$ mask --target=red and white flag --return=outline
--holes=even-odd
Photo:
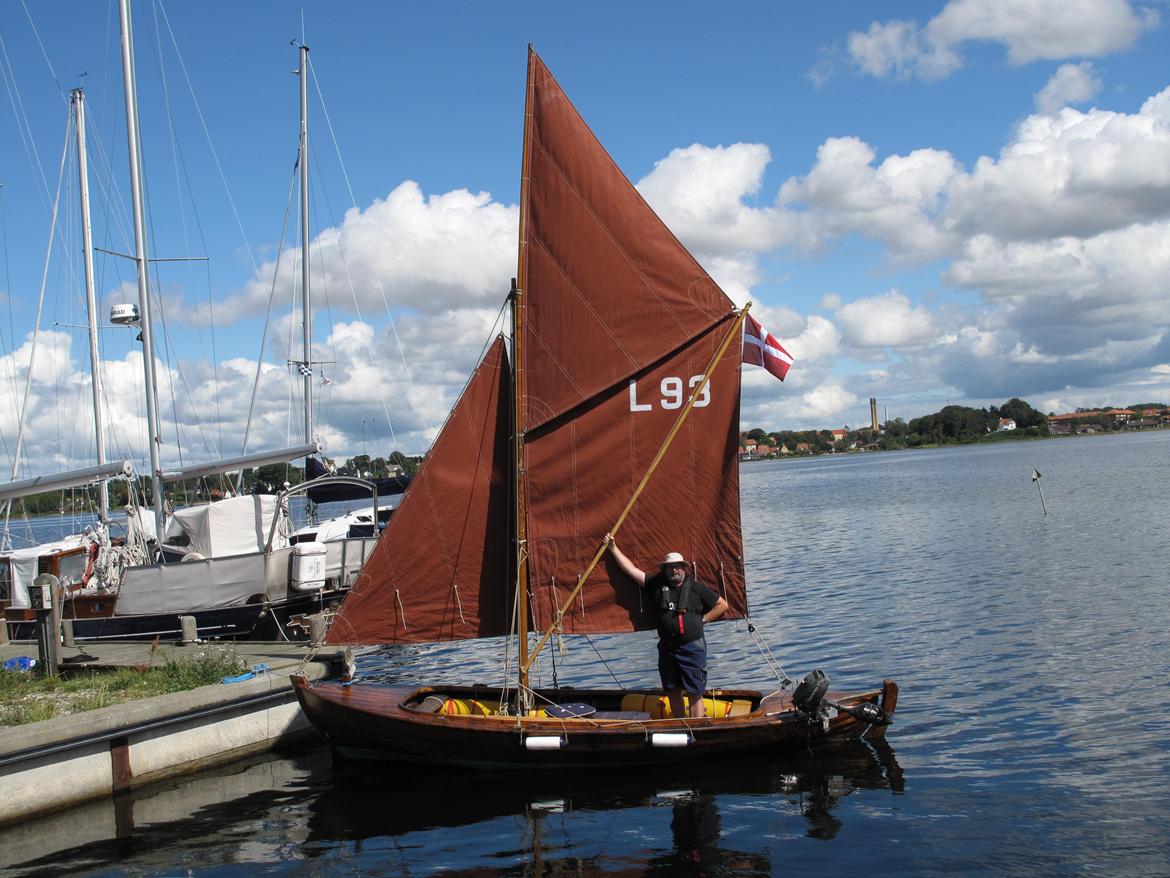
[[[794,359],[781,345],[775,337],[761,326],[757,320],[749,314],[746,318],[744,328],[743,359],[744,363],[762,366],[779,379],[783,381]]]

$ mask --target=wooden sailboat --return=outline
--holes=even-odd
[[[680,550],[731,606],[725,618],[747,617],[737,462],[742,324],[748,309],[737,309],[647,205],[596,139],[538,56],[529,50],[518,279],[514,286],[512,359],[498,339],[477,369],[328,632],[329,643],[385,644],[515,635],[519,646],[516,678],[503,688],[296,682],[299,700],[310,719],[335,747],[349,753],[475,767],[589,766],[670,762],[800,747],[841,736],[882,733],[896,706],[897,686],[888,680],[871,692],[828,694],[827,680],[811,675],[792,693],[730,689],[709,691],[706,718],[671,717],[661,690],[532,689],[527,676],[541,649],[555,635],[655,629],[657,610],[605,553],[604,534],[613,531],[633,558],[656,559]]]

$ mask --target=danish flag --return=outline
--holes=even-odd
[[[783,347],[773,335],[763,328],[755,318],[749,314],[745,321],[742,362],[764,367],[768,371],[783,381],[794,359]]]

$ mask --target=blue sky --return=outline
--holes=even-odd
[[[821,5],[762,3],[418,4],[134,3],[139,85],[154,257],[201,256],[209,261],[160,265],[164,461],[239,454],[251,407],[249,450],[300,441],[299,408],[288,372],[293,259],[272,279],[292,179],[297,132],[296,36],[311,46],[315,332],[319,431],[331,455],[425,450],[490,333],[514,267],[526,46],[531,41],[626,174],[734,299],[756,301],[754,312],[798,358],[784,385],[747,368],[742,426],[791,429],[865,423],[872,395],[890,417],[913,418],[950,402],[982,406],[1019,395],[1043,410],[1170,399],[1170,91],[1166,2],[1015,0],[952,0],[948,2]],[[0,154],[4,237],[0,281],[0,434],[11,466],[66,126],[68,90],[85,80],[96,240],[106,250],[130,249],[117,10],[110,3],[12,3],[0,12],[3,53]],[[87,463],[92,432],[84,413],[89,368],[80,293],[75,168],[68,159],[31,385],[22,473]],[[110,442],[119,453],[143,457],[141,361],[131,332],[102,330]],[[99,255],[97,269],[102,306],[135,299],[129,263]],[[251,399],[269,293],[276,290],[256,401]]]

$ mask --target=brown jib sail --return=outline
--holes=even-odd
[[[497,635],[508,631],[513,581],[510,566],[510,493],[507,481],[509,452],[508,396],[511,380],[502,338],[489,349],[448,418],[428,455],[329,629],[329,643],[382,643],[447,640]]]
[[[530,52],[525,140],[524,235],[521,252],[523,458],[531,627],[547,628],[626,504],[735,319],[734,305],[658,218],[594,136],[537,55]],[[507,431],[503,415],[509,408],[502,350],[494,347],[422,467],[330,633],[330,642],[382,643],[474,637],[506,633],[511,601]],[[620,533],[624,550],[645,567],[678,550],[695,562],[697,574],[728,599],[731,619],[746,614],[736,455],[738,443],[740,346],[728,347],[667,456],[659,466]],[[565,633],[631,631],[655,627],[638,589],[612,566],[599,565],[560,626]]]

